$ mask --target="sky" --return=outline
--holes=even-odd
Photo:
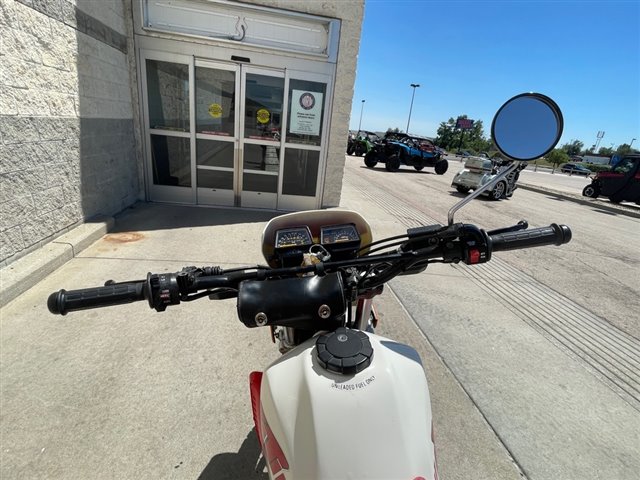
[[[362,129],[380,131],[395,127],[406,130],[413,88],[409,84],[417,84],[409,129],[411,133],[434,137],[440,122],[465,114],[471,119],[483,121],[485,134],[488,138],[493,115],[504,102],[516,94],[529,91],[542,93],[553,98],[560,107],[564,118],[564,130],[559,145],[580,139],[587,148],[596,143],[599,130],[605,132],[598,147],[615,147],[636,138],[632,147],[640,149],[640,0],[622,1],[512,1],[422,1],[366,0],[350,125],[350,129],[357,129],[362,115]]]

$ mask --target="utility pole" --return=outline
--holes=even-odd
[[[363,109],[365,101],[364,98],[361,102],[361,113],[360,118],[358,131],[362,130],[361,129],[361,125],[363,112]]]
[[[411,101],[409,114],[407,126],[406,131],[407,135],[409,132],[409,128],[412,110],[412,107],[414,99],[415,93],[415,89],[421,85],[419,84],[413,84],[413,83],[409,86],[413,88],[412,98]]]

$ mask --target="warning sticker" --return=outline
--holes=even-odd
[[[270,113],[267,109],[263,108],[260,108],[256,113],[258,123],[265,124],[269,122],[270,118]]]
[[[222,115],[222,108],[220,104],[216,103],[213,103],[209,105],[208,110],[209,115],[214,118],[220,118]]]

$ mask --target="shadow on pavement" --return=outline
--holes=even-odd
[[[435,175],[435,172],[424,170],[418,171],[410,167],[405,168],[401,168],[395,172],[388,172],[384,166],[380,167],[375,167],[371,168],[364,165],[359,168],[367,169],[378,172],[391,173],[405,173],[422,174]],[[424,168],[429,168],[428,166]]]
[[[266,222],[275,217],[287,213],[271,211],[243,210],[235,208],[213,208],[190,205],[186,206],[159,204],[139,202],[123,211],[115,217],[116,223],[110,233],[119,233],[135,230],[144,231],[191,227],[228,225]]]
[[[269,476],[265,472],[266,465],[264,460],[261,456],[261,450],[255,428],[253,428],[248,434],[237,453],[225,452],[214,456],[199,476],[197,480],[227,480],[246,479],[267,480]]]

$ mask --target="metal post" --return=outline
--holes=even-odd
[[[631,147],[633,143],[636,139],[637,138],[632,138],[631,142],[629,146],[630,147]]]
[[[409,132],[409,128],[412,110],[412,107],[414,99],[415,93],[415,89],[418,87],[420,87],[420,84],[410,84],[410,85],[413,89],[412,97],[411,101],[409,114],[407,126],[406,131],[407,135]]]
[[[358,131],[362,130],[361,129],[361,125],[363,112],[363,109],[365,101],[363,98],[361,105],[361,113],[360,118]]]

